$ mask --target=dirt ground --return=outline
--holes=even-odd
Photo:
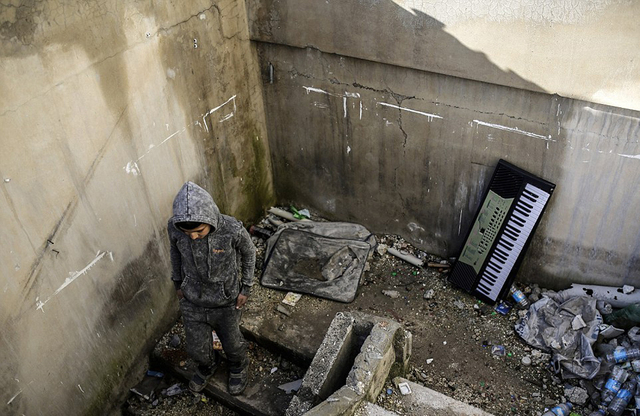
[[[438,263],[444,260],[415,249],[396,236],[377,235],[378,248],[370,258],[355,300],[347,305],[306,295],[291,309],[291,317],[274,312],[286,293],[262,287],[257,279],[247,309],[271,315],[275,325],[285,325],[292,320],[302,322],[312,316],[315,321],[321,316],[321,325],[327,325],[337,311],[360,311],[396,320],[413,334],[413,349],[408,379],[496,415],[541,415],[545,408],[564,401],[564,381],[555,375],[549,365],[550,356],[528,347],[514,332],[514,325],[519,317],[519,310],[514,307],[506,316],[453,286],[447,281],[448,268],[419,268],[385,253],[384,246],[403,250],[425,260]],[[186,393],[163,399],[154,405],[132,395],[125,405],[125,414],[150,415],[190,414],[197,415],[236,415],[233,412],[202,396]],[[255,379],[280,373],[282,383],[302,376],[305,370],[250,342],[251,372]],[[377,404],[401,414],[411,414],[399,405],[398,393],[389,379],[377,400]],[[256,279],[260,276],[265,245],[264,241],[254,237],[258,252]],[[159,343],[159,348],[165,348],[174,334],[182,334],[180,321]],[[504,355],[492,354],[493,346],[504,346]],[[181,356],[173,358],[189,366],[188,357],[181,351]],[[587,409],[577,407],[573,409],[579,414],[589,414]],[[532,292],[530,287],[523,286],[525,294]],[[432,297],[424,297],[432,290]],[[382,291],[397,291],[386,294]]]

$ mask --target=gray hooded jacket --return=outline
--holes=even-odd
[[[239,293],[249,296],[253,280],[255,264],[255,248],[248,233],[239,221],[232,217],[220,213],[217,206],[208,192],[193,182],[186,182],[175,197],[173,204],[173,215],[167,224],[171,251],[172,273],[171,277],[176,287],[181,289],[186,299],[194,304],[205,307],[218,307],[234,304]],[[212,227],[208,235],[201,239],[193,240],[174,225],[181,222],[199,222],[208,224]]]

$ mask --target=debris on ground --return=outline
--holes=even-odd
[[[443,259],[415,248],[400,237],[392,235],[376,235],[377,246],[368,260],[357,289],[357,295],[351,303],[341,303],[312,296],[304,296],[283,312],[283,292],[263,286],[257,280],[246,308],[254,313],[264,314],[282,332],[295,322],[308,324],[311,331],[321,316],[327,321],[339,311],[362,311],[395,319],[413,334],[413,351],[406,379],[496,415],[540,415],[560,404],[571,403],[573,414],[587,416],[600,409],[601,413],[613,403],[612,412],[624,404],[624,398],[614,397],[620,392],[634,394],[629,384],[636,376],[635,369],[640,370],[640,360],[613,362],[624,357],[633,357],[640,338],[640,328],[632,328],[628,331],[606,323],[614,309],[610,303],[593,297],[594,303],[555,297],[566,294],[548,291],[534,284],[519,284],[531,307],[518,310],[516,299],[511,296],[494,308],[455,288],[446,279],[452,259]],[[132,393],[123,413],[147,416],[186,414],[236,416],[234,412],[221,406],[212,399],[205,403],[182,384],[169,381],[169,385],[157,395],[157,404]],[[260,377],[277,376],[281,381],[273,385],[288,388],[301,380],[306,370],[252,342],[249,351],[251,364],[250,383],[257,383]],[[542,304],[560,313],[561,324],[546,327],[556,335],[529,334],[532,339],[549,339],[549,345],[532,346],[513,329],[531,320],[532,310],[539,311]],[[193,365],[185,351],[184,332],[179,321],[155,347],[162,356],[184,369]],[[375,404],[402,415],[413,415],[410,408],[403,408],[401,388],[388,379]],[[256,277],[261,276],[267,241],[255,234],[252,238],[257,248]],[[389,253],[389,248],[422,260],[427,267],[417,267]],[[275,232],[281,221],[271,214],[255,226]],[[566,378],[570,374],[591,374],[597,365],[591,356],[601,365],[592,379],[582,377]],[[389,297],[382,291],[394,291],[398,296]],[[625,294],[620,287],[620,295],[633,296],[638,290]],[[325,220],[310,213],[314,222]],[[549,312],[549,320],[554,321],[557,317]],[[603,320],[595,326],[598,314]],[[568,345],[577,345],[572,352]],[[607,353],[613,361],[606,361]]]

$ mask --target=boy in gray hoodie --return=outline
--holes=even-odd
[[[173,204],[173,215],[167,224],[171,251],[172,273],[171,278],[176,288],[179,299],[187,341],[187,351],[198,366],[189,385],[190,389],[197,392],[202,391],[218,364],[212,344],[212,330],[216,331],[229,362],[228,392],[233,395],[240,394],[246,386],[248,362],[245,343],[239,327],[241,310],[250,294],[255,269],[255,248],[248,233],[243,227],[241,222],[232,217],[221,214],[212,197],[207,191],[192,182],[186,182],[175,197]]]

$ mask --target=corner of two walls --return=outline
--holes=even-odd
[[[275,186],[279,199],[315,209],[330,217],[362,223],[373,231],[399,234],[423,250],[444,256],[457,256],[497,161],[501,158],[558,185],[517,277],[556,289],[577,282],[640,285],[640,211],[632,209],[640,203],[640,193],[635,192],[640,174],[640,83],[637,78],[639,29],[631,16],[637,14],[639,4],[604,0],[579,5],[565,0],[546,8],[537,3],[504,4],[494,0],[473,3],[407,1],[343,2],[247,0],[251,38],[257,45],[263,73],[270,67],[272,76],[263,78]]]
[[[16,6],[0,4],[0,171],[0,221],[4,227],[0,245],[0,413],[8,415],[35,414],[101,414],[117,404],[132,377],[131,370],[178,315],[174,291],[169,279],[170,269],[166,228],[174,195],[185,180],[194,180],[210,191],[223,211],[248,222],[260,216],[274,198],[262,95],[254,48],[249,42],[244,1],[234,0],[177,3],[132,1],[123,3],[116,0],[96,3],[41,1]]]

